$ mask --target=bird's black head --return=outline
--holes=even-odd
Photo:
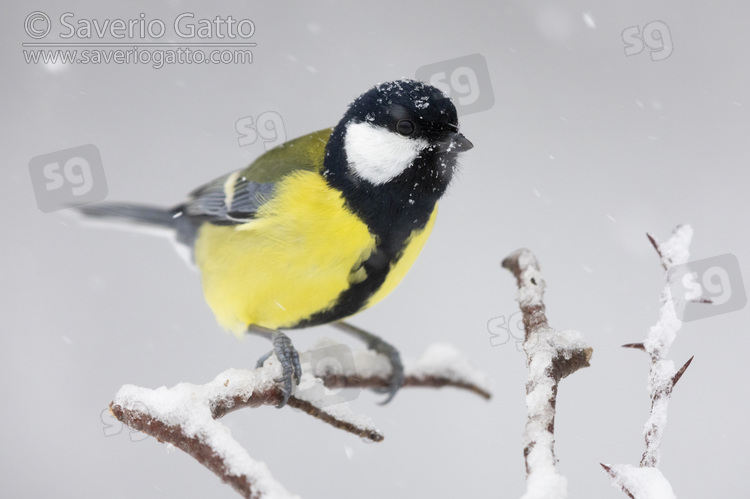
[[[437,201],[449,185],[456,167],[458,153],[470,149],[473,145],[459,132],[456,109],[450,99],[437,88],[419,81],[405,79],[379,84],[355,99],[333,132],[327,145],[323,172],[330,184],[343,192],[350,207],[362,217],[376,234],[382,236],[396,227],[412,230],[425,224]]]

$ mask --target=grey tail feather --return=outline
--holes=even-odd
[[[77,207],[84,215],[95,218],[108,218],[172,228],[176,228],[176,221],[171,210],[165,208],[141,205],[122,203],[99,203]]]

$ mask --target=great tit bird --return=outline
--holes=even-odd
[[[354,100],[337,126],[302,136],[269,150],[244,169],[227,174],[193,191],[184,202],[171,209],[111,202],[80,207],[84,214],[166,227],[175,233],[178,242],[188,247],[201,274],[204,294],[220,325],[240,335],[250,332],[269,337],[274,349],[259,360],[259,365],[274,352],[284,370],[279,382],[285,395],[279,406],[284,406],[301,374],[298,354],[283,331],[330,323],[366,341],[369,347],[388,356],[393,368],[386,403],[403,384],[403,369],[398,352],[390,344],[342,320],[380,301],[397,286],[415,260],[434,226],[437,200],[445,193],[457,166],[457,154],[474,147],[458,130],[457,111],[450,99],[438,89],[419,81],[405,79],[379,84]]]

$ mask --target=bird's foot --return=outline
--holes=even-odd
[[[398,350],[390,344],[377,337],[377,340],[368,344],[368,348],[387,357],[392,369],[390,381],[387,387],[373,389],[378,393],[386,393],[387,397],[379,405],[384,405],[390,402],[394,397],[398,391],[403,385],[405,380],[404,369],[400,354]]]
[[[379,405],[384,405],[390,402],[403,385],[405,380],[404,369],[400,354],[394,346],[375,335],[345,322],[338,322],[333,324],[340,329],[357,337],[366,343],[369,349],[383,355],[388,359],[392,369],[391,376],[388,386],[380,388],[374,388],[373,391],[380,393],[386,393],[387,397]]]
[[[275,331],[271,336],[271,340],[273,345],[273,349],[261,357],[256,364],[256,368],[262,367],[264,363],[271,355],[276,354],[282,368],[282,376],[273,380],[282,384],[281,388],[283,396],[282,400],[276,407],[281,408],[286,405],[293,391],[294,384],[299,384],[301,375],[301,367],[298,353],[287,335],[280,331]]]

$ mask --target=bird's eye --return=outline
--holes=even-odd
[[[416,127],[413,121],[406,119],[401,119],[396,124],[396,131],[400,134],[406,136],[412,135],[415,131]]]

